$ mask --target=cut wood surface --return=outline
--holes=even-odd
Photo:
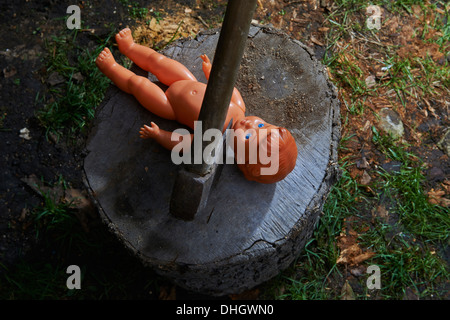
[[[102,105],[98,107],[95,121],[87,145],[87,156],[84,164],[85,182],[104,220],[117,236],[142,262],[186,289],[217,296],[242,292],[266,281],[284,269],[298,256],[314,230],[330,188],[339,176],[337,161],[337,147],[340,135],[339,102],[335,88],[328,79],[327,72],[307,47],[283,33],[267,27],[252,26],[236,85],[244,99],[248,115],[258,115],[266,121],[289,129],[296,139],[298,150],[297,164],[293,172],[280,182],[268,185],[247,181],[234,163],[225,165],[218,181],[211,193],[206,209],[189,222],[177,219],[169,214],[169,203],[178,167],[172,163],[170,152],[151,140],[139,139],[139,127],[153,121],[166,131],[181,127],[178,123],[159,118],[140,106],[135,98],[111,86]],[[202,71],[200,55],[207,54],[212,60],[220,32],[215,30],[199,34],[196,38],[179,40],[161,52],[167,56],[179,61],[189,68],[199,81],[206,82]],[[134,67],[141,75],[146,73]]]

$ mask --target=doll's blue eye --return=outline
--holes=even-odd
[[[250,132],[249,135],[248,133],[245,137],[245,139],[249,139],[251,136]]]
[[[261,123],[259,124],[258,125],[259,129],[260,128],[264,126],[264,125],[265,124]]]

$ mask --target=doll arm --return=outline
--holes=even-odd
[[[203,60],[202,67],[203,71],[207,80],[209,80],[210,73],[211,71],[212,65],[207,55],[205,54],[204,54],[199,57]],[[243,101],[242,97],[238,90],[234,88],[232,96],[232,100],[236,105],[240,107],[243,112],[245,112],[245,105]]]
[[[184,140],[183,135],[173,132],[169,132],[161,129],[153,122],[151,122],[151,127],[145,125],[140,129],[139,133],[141,134],[140,137],[144,139],[149,139],[149,138],[153,139],[166,149],[171,150],[179,143]],[[192,143],[193,135],[194,134],[190,134],[190,140]]]
[[[202,68],[206,78],[206,80],[209,80],[209,76],[211,71],[212,66],[210,61],[207,55],[205,54],[204,54],[199,57],[203,60],[202,67]]]

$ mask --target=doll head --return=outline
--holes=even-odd
[[[295,167],[297,156],[297,147],[294,139],[290,132],[284,128],[275,126],[267,123],[259,117],[249,116],[235,123],[233,127],[235,131],[235,140],[234,149],[238,167],[243,173],[246,179],[263,183],[273,183],[284,179]]]

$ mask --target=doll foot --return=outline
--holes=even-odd
[[[115,60],[110,50],[106,47],[105,47],[101,53],[98,56],[95,62],[96,62],[97,67],[103,72],[107,71],[115,62]]]
[[[134,42],[131,31],[129,28],[125,28],[118,33],[116,34],[115,38],[119,48],[119,50],[122,54],[126,55],[126,54],[129,49],[134,43]]]
[[[205,62],[203,63],[210,64],[211,64],[209,57],[205,54],[201,55],[200,58]]]

